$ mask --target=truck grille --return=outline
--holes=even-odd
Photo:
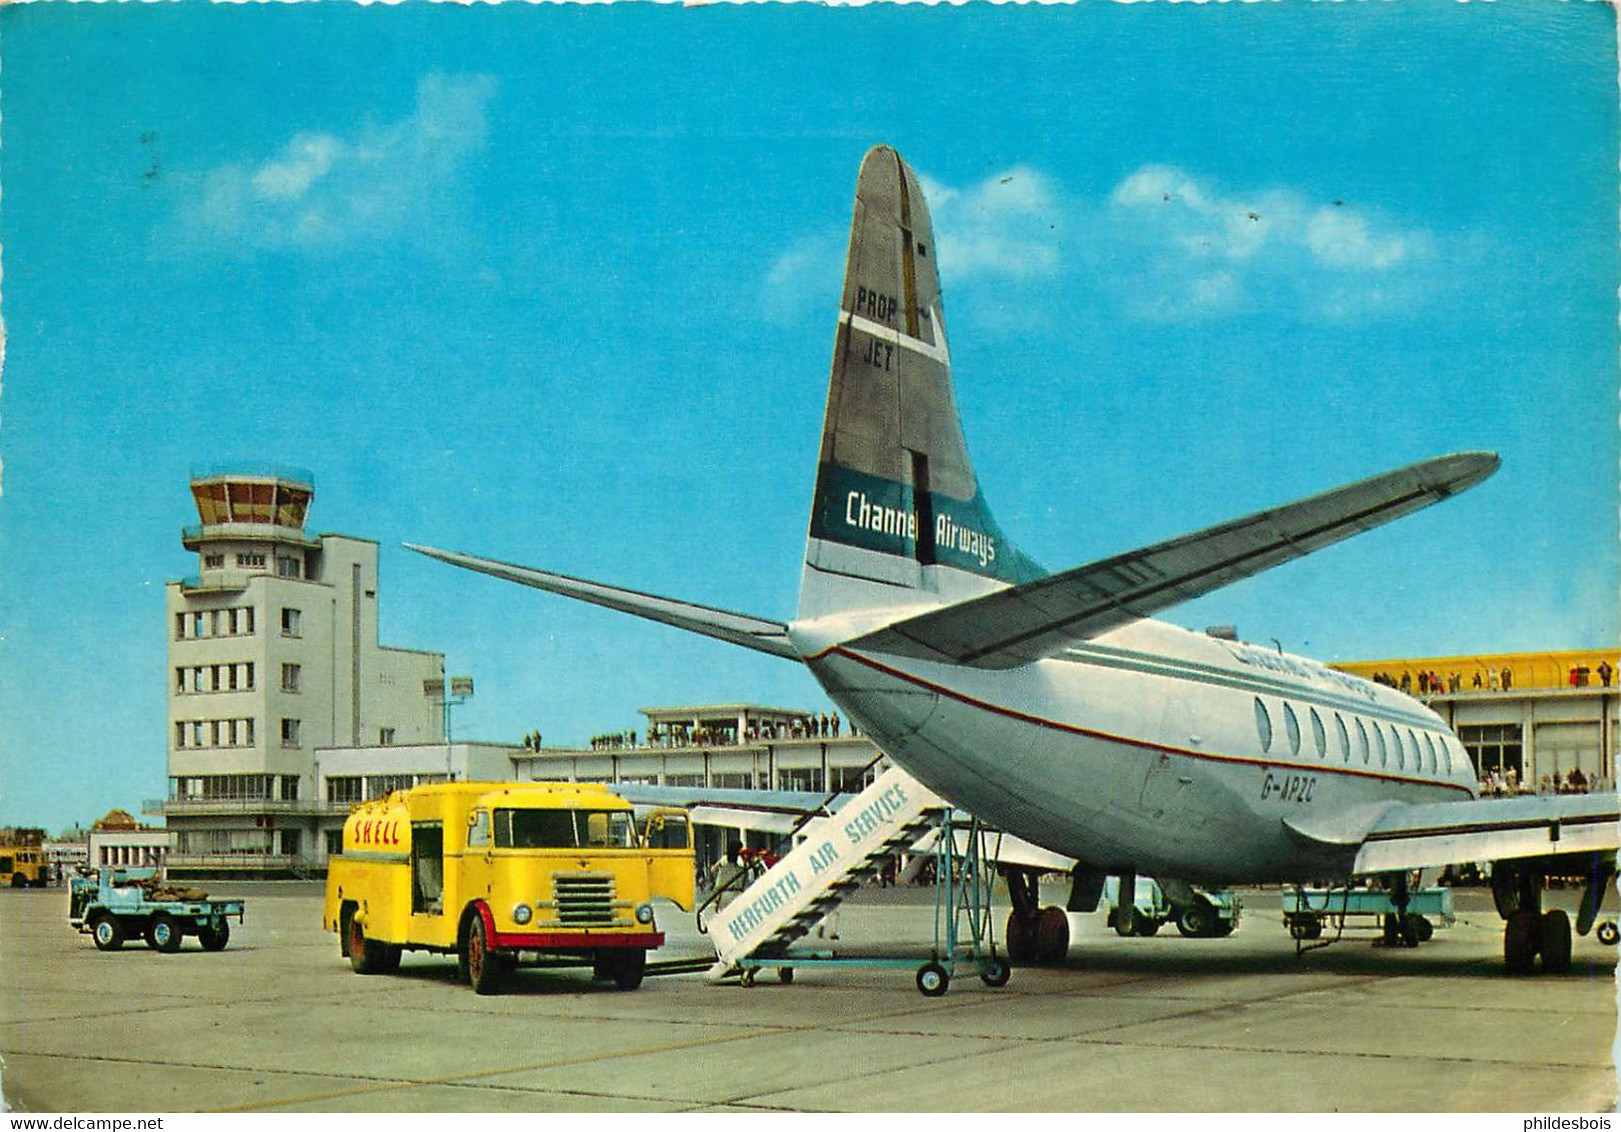
[[[613,874],[575,874],[553,873],[553,882],[557,922],[565,926],[602,925],[614,924],[616,917],[615,887]]]

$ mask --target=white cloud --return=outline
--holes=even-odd
[[[1045,174],[1022,164],[965,187],[920,177],[930,210],[948,309],[965,313],[984,330],[1028,329],[1041,320],[1059,279],[1081,306],[1094,306],[1094,290],[1121,315],[1156,322],[1196,322],[1260,313],[1342,323],[1409,312],[1433,294],[1442,277],[1436,237],[1389,220],[1377,211],[1337,201],[1314,201],[1301,191],[1281,186],[1233,190],[1169,164],[1148,164],[1123,177],[1103,200],[1083,201]],[[827,306],[839,287],[845,243],[831,232],[794,242],[767,270],[765,310],[781,320]]]
[[[962,190],[919,176],[930,208],[943,283],[948,286],[986,278],[1023,279],[1053,274],[1061,264],[1058,197],[1050,178],[1020,165]]]
[[[1281,187],[1233,192],[1174,167],[1150,164],[1123,178],[1094,222],[1098,266],[1129,313],[1152,320],[1187,321],[1229,316],[1259,310],[1340,321],[1404,309],[1422,297],[1426,263],[1434,259],[1435,241],[1427,232],[1401,228],[1368,211],[1338,202],[1313,203],[1298,191]]]
[[[484,145],[487,133],[486,106],[496,87],[487,76],[450,76],[434,74],[420,80],[411,114],[393,123],[359,128],[348,136],[311,132],[296,134],[269,158],[217,166],[192,183],[199,187],[181,211],[187,224],[198,236],[240,247],[326,249],[403,234],[427,238],[435,208],[455,198],[451,190],[463,167]]]
[[[1051,276],[1062,267],[1059,193],[1050,178],[1026,167],[1017,166],[961,189],[919,175],[931,217],[938,261],[949,303],[982,281],[1021,281]],[[843,276],[847,228],[801,238],[793,243],[769,265],[764,282],[764,311],[775,321],[786,321],[812,310],[833,308]]]

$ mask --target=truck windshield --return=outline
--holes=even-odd
[[[550,809],[531,810],[496,810],[495,815],[495,843],[498,848],[634,848],[636,843],[630,811],[577,811]]]

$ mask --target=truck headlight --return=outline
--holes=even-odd
[[[652,904],[644,903],[637,906],[635,910],[636,920],[642,924],[649,924],[653,922],[654,916]]]
[[[520,925],[528,924],[532,918],[533,912],[530,906],[524,903],[520,903],[513,908],[512,915],[514,922]]]

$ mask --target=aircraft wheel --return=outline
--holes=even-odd
[[[1598,926],[1596,935],[1600,943],[1610,946],[1614,946],[1621,941],[1621,930],[1614,921],[1605,921]]]
[[[1427,942],[1434,937],[1434,924],[1426,918],[1415,914],[1413,919],[1418,941],[1419,943]]]
[[[1569,918],[1566,912],[1556,909],[1544,913],[1541,920],[1541,947],[1543,972],[1550,974],[1565,974],[1570,970],[1572,944]]]
[[[114,915],[103,912],[96,915],[91,922],[91,934],[96,947],[100,950],[109,951],[120,949],[125,941],[125,933],[123,927]]]
[[[1036,925],[1036,959],[1043,963],[1060,963],[1066,958],[1069,945],[1069,928],[1067,916],[1064,910],[1055,906],[1049,906],[1042,909],[1038,915]]]
[[[1160,919],[1144,916],[1136,924],[1137,934],[1144,937],[1154,937],[1166,921]]]
[[[1510,974],[1519,975],[1531,974],[1534,969],[1535,958],[1540,946],[1541,920],[1534,912],[1514,912],[1506,919],[1504,935],[1504,954],[1505,966]]]
[[[946,969],[937,962],[930,962],[919,968],[916,977],[917,988],[925,997],[939,997],[945,994],[949,986],[950,976]]]
[[[790,985],[794,982],[795,970],[793,967],[780,967],[778,971],[779,982],[784,985]]]
[[[991,987],[1000,987],[1007,984],[1011,976],[1011,968],[1007,962],[999,958],[992,958],[982,972],[980,976],[984,984]]]
[[[1139,934],[1138,929],[1138,915],[1133,909],[1128,914],[1126,910],[1117,908],[1111,914],[1112,925],[1116,934],[1122,937],[1128,937]]]
[[[1401,946],[1408,948],[1415,948],[1419,945],[1421,937],[1418,924],[1424,922],[1421,917],[1412,914],[1408,914],[1401,917],[1399,923],[1399,935]]]
[[[1036,958],[1036,941],[1035,918],[1022,917],[1016,912],[1010,912],[1006,925],[1005,938],[1008,957],[1009,961],[1016,965],[1032,963]]]

